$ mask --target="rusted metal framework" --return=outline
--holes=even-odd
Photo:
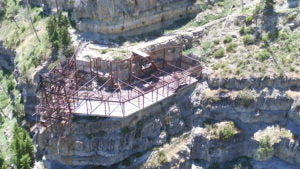
[[[40,123],[45,126],[50,126],[55,123],[60,122],[66,124],[70,124],[73,114],[77,114],[89,116],[116,117],[122,118],[130,115],[135,112],[176,93],[179,88],[194,83],[196,79],[201,76],[202,68],[200,63],[195,57],[182,55],[182,46],[170,46],[158,50],[152,51],[147,56],[137,53],[133,53],[132,58],[119,61],[104,61],[98,58],[89,60],[88,65],[88,69],[83,70],[77,65],[76,52],[72,58],[68,59],[52,70],[48,73],[40,75],[40,103],[37,107],[37,114],[39,115]],[[108,72],[102,71],[103,65],[108,65]],[[172,57],[176,55],[176,59]]]

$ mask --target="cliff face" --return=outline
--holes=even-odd
[[[87,118],[81,117],[76,117],[72,123],[72,127],[56,125],[41,132],[38,137],[38,143],[39,149],[43,154],[47,154],[46,156],[48,160],[54,160],[67,165],[77,165],[81,166],[92,165],[100,165],[109,166],[122,161],[124,159],[136,153],[143,152],[156,146],[162,145],[166,142],[168,137],[182,133],[186,125],[182,119],[192,112],[186,111],[183,114],[180,110],[187,109],[188,104],[188,97],[196,86],[194,85],[186,89],[182,90],[176,95],[168,99],[166,99],[135,114],[125,119],[113,118],[101,118],[91,117]],[[174,105],[173,101],[181,103],[178,105]]]
[[[161,164],[155,162],[155,157],[145,157],[144,168],[168,168],[172,167],[190,169],[192,160],[204,160],[210,162],[226,162],[242,156],[246,156],[258,160],[267,160],[275,156],[294,165],[300,165],[299,157],[300,151],[298,138],[288,139],[276,135],[283,130],[291,131],[295,135],[299,134],[298,128],[299,120],[299,98],[299,86],[295,85],[293,80],[273,79],[269,80],[255,79],[260,82],[260,88],[252,88],[251,85],[246,89],[231,90],[231,87],[235,88],[242,87],[244,82],[252,84],[250,80],[229,79],[233,84],[229,87],[215,87],[215,79],[210,79],[204,82],[198,83],[196,88],[192,87],[180,93],[169,100],[150,107],[126,119],[111,119],[79,118],[75,119],[71,128],[59,126],[55,126],[40,133],[38,140],[40,150],[45,154],[48,160],[58,161],[66,165],[77,165],[81,166],[92,165],[100,165],[109,166],[140,153],[158,146],[167,145],[162,148],[169,160]],[[208,120],[218,122],[226,120],[234,121],[241,132],[228,141],[209,139],[205,133],[204,123]],[[259,139],[255,139],[259,133],[266,133],[270,135],[271,139],[276,140],[272,145],[274,150],[263,156],[259,154]],[[184,135],[181,141],[175,141],[177,146],[168,144],[168,140],[174,136],[180,135],[185,132],[189,133]],[[284,81],[286,85],[280,89],[274,86]],[[171,148],[175,146],[179,150]],[[251,98],[246,97],[251,94]],[[153,167],[154,162],[157,167]],[[48,166],[54,168],[58,166]]]
[[[194,4],[196,0],[112,0],[88,0],[84,1],[76,0],[66,0],[64,1],[57,1],[58,6],[70,11],[72,15],[72,19],[76,22],[76,28],[81,32],[85,32],[96,33],[104,35],[110,34],[119,35],[130,35],[148,32],[151,31],[156,30],[171,23],[175,20],[185,16],[196,11],[197,8]],[[56,6],[55,0],[43,1],[45,0],[31,0],[31,3],[38,5],[44,4],[51,8],[55,8]]]

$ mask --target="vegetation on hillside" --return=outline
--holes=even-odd
[[[54,17],[50,17],[46,16],[42,8],[29,6],[25,0],[21,6],[19,0],[5,0],[0,2],[0,40],[4,42],[4,47],[16,51],[15,63],[10,63],[16,67],[19,73],[18,80],[20,82],[30,82],[37,67],[41,66],[45,61],[49,59],[53,52],[57,54],[56,50],[65,52],[71,44],[71,39],[68,31],[69,27],[69,23],[68,18],[61,13],[59,21],[54,23],[52,32],[51,33],[49,27],[50,22]],[[0,68],[0,169],[5,169],[12,165],[16,166],[17,169],[29,169],[33,167],[34,161],[34,149],[32,141],[27,131],[20,127],[25,124],[25,114],[23,100],[20,89],[12,70],[5,70]],[[53,32],[58,35],[53,37]]]
[[[237,10],[236,15],[227,22],[228,26],[224,27],[224,23],[216,24],[208,30],[204,30],[204,36],[198,44],[194,42],[194,46],[183,53],[187,54],[192,53],[199,55],[201,60],[209,67],[211,68],[216,76],[225,77],[238,77],[261,76],[299,76],[300,72],[300,61],[299,57],[300,53],[299,45],[300,37],[300,27],[292,26],[298,23],[299,7],[284,9],[275,6],[280,3],[272,0],[262,0],[256,4],[245,8],[241,13]]]
[[[63,15],[61,11],[60,13],[59,11],[58,16],[50,16],[47,21],[47,29],[49,40],[54,48],[57,50],[60,48],[66,48],[70,45],[71,41],[71,38],[68,30],[70,25],[69,21],[67,17],[68,16]]]
[[[34,148],[32,142],[32,141],[29,135],[25,130],[21,128],[16,125],[14,128],[13,135],[12,145],[11,145],[13,153],[14,153],[13,161],[17,168],[20,169],[27,169],[31,168],[32,165],[33,167],[34,157]]]
[[[73,51],[69,47],[71,43],[71,37],[68,30],[71,27],[68,19],[63,13],[59,12],[59,17],[55,16],[46,16],[42,8],[38,7],[32,7],[25,5],[21,6],[18,0],[6,0],[5,10],[3,16],[2,24],[0,28],[0,39],[4,40],[5,46],[16,51],[16,58],[17,66],[23,78],[30,80],[32,79],[33,71],[53,55],[52,59],[57,59],[57,55],[67,55]]]

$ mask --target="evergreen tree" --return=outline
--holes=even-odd
[[[29,155],[27,154],[26,154],[22,156],[20,160],[20,169],[30,169],[31,167],[31,159]]]
[[[30,169],[33,164],[34,158],[34,150],[33,146],[32,141],[28,133],[23,129],[15,125],[13,133],[12,150],[14,153],[14,163],[17,167],[17,169]]]
[[[58,13],[58,17],[52,16],[48,19],[47,26],[47,30],[49,38],[49,40],[52,44],[53,48],[57,50],[60,48],[64,48],[65,49],[69,46],[71,42],[71,38],[70,34],[68,30],[70,25],[70,23],[67,17],[60,12]]]

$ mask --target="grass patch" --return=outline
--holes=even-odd
[[[257,59],[260,61],[264,61],[269,59],[271,56],[270,52],[266,51],[268,50],[264,50],[257,55]]]
[[[238,45],[235,43],[231,43],[226,46],[226,51],[229,52],[236,52],[236,49]]]
[[[233,40],[231,36],[227,35],[224,39],[223,42],[224,44],[232,42],[232,40]]]
[[[225,56],[225,50],[222,48],[217,49],[213,54],[213,57],[217,59],[219,59]]]
[[[246,35],[243,37],[243,41],[244,45],[250,45],[254,44],[255,40],[253,36],[251,35]]]
[[[236,99],[239,103],[241,105],[245,107],[248,107],[255,102],[256,99],[254,94],[250,91],[248,91],[242,90],[244,91],[239,91],[237,94]]]

